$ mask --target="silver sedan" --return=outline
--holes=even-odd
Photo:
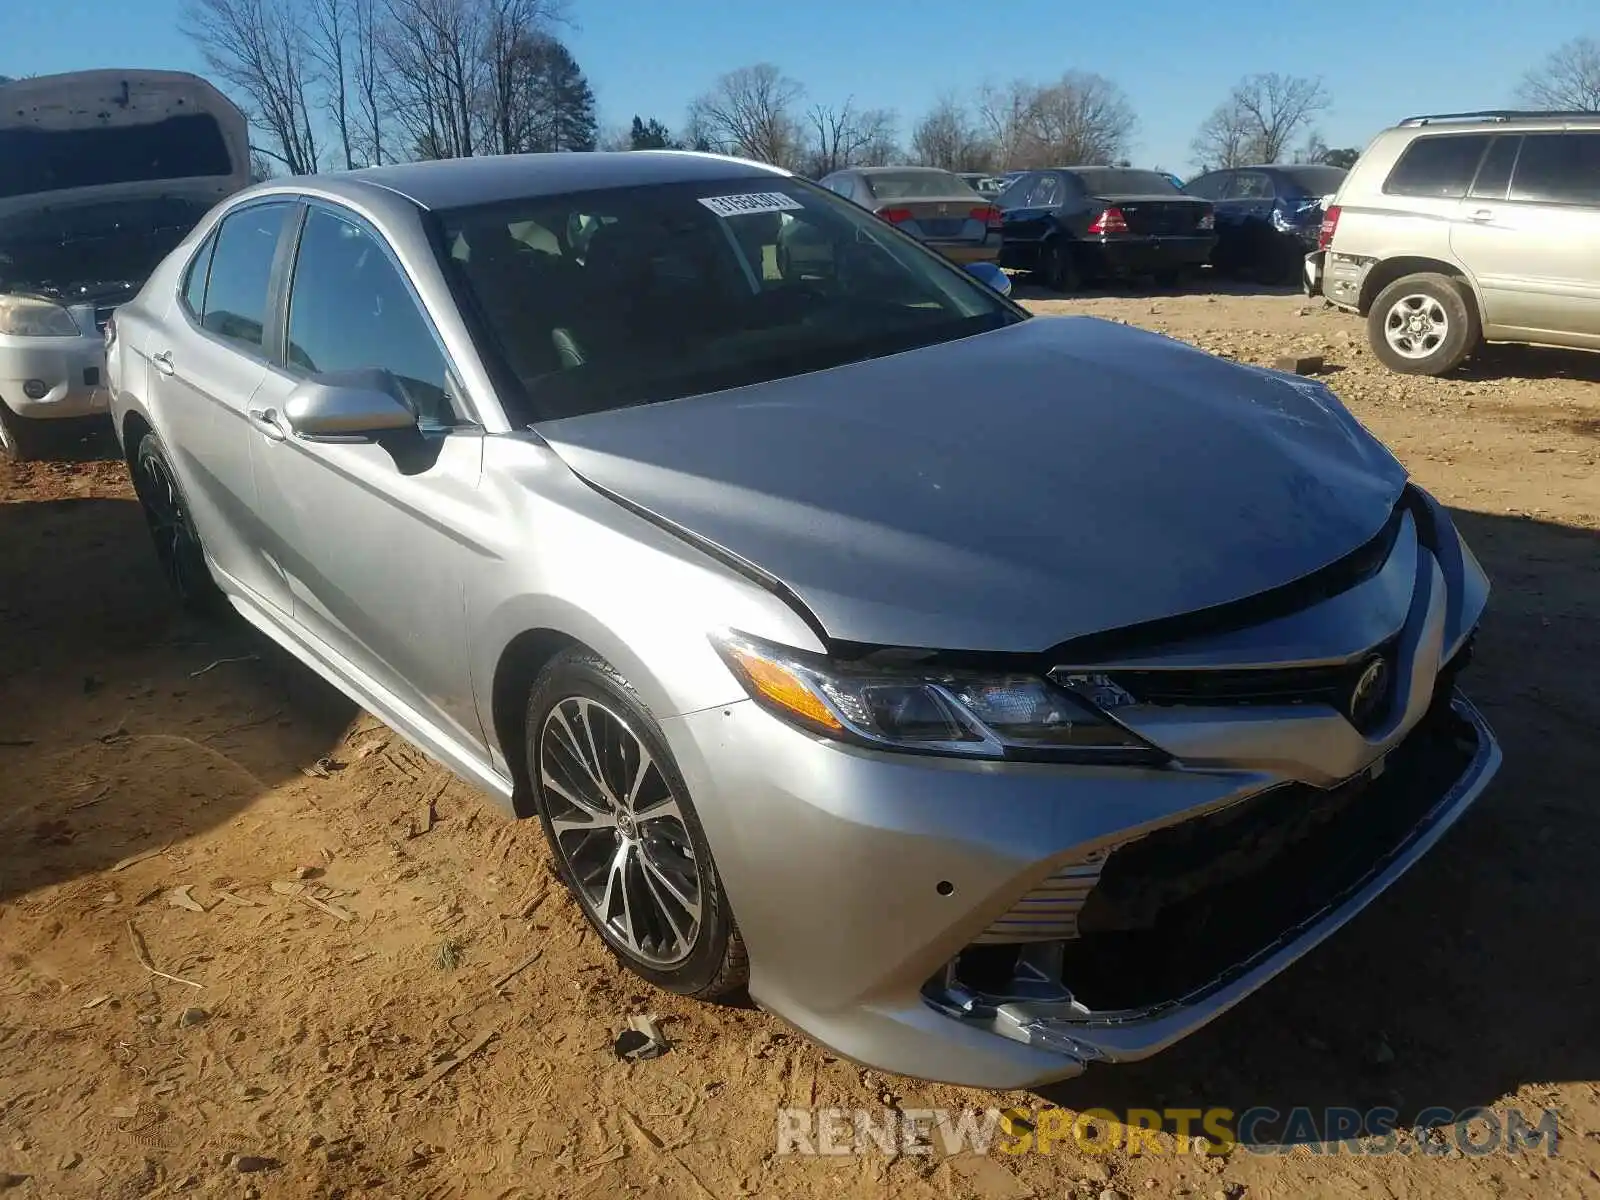
[[[1036,317],[862,208],[787,173],[708,155],[665,152],[466,159],[271,182],[214,210],[116,316],[107,338],[114,418],[160,559],[179,598],[201,610],[223,603],[517,816],[540,820],[561,875],[621,963],[661,987],[708,999],[741,990],[842,1055],[891,1071],[998,1089],[1032,1085],[1153,1053],[1224,1011],[1336,930],[1424,853],[1482,792],[1500,761],[1492,733],[1456,687],[1489,586],[1447,514],[1321,384],[1225,361],[1160,336],[1092,318]]]

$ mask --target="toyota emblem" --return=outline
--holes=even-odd
[[[1389,690],[1390,672],[1388,663],[1382,656],[1373,655],[1364,665],[1350,693],[1347,710],[1350,721],[1359,729],[1365,731],[1378,716],[1384,705]]]

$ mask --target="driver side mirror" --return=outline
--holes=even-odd
[[[976,262],[967,265],[967,271],[980,281],[1003,296],[1009,296],[1012,289],[1009,275],[993,262]]]
[[[381,434],[417,428],[417,419],[411,409],[395,396],[393,382],[388,372],[380,369],[324,373],[302,381],[289,395],[283,405],[283,418],[295,435],[314,440],[369,438]]]

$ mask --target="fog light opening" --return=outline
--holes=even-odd
[[[44,381],[36,379],[24,381],[22,388],[24,395],[31,400],[41,400],[48,394],[49,388]]]
[[[936,884],[935,890],[940,896],[947,897],[953,894],[955,890],[954,884],[947,880],[942,880]]]

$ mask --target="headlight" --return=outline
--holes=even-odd
[[[1018,759],[1157,765],[1169,757],[1109,717],[1090,701],[1039,676],[920,668],[893,668],[843,663],[731,633],[713,637],[715,646],[754,701],[787,722],[823,736],[885,749],[989,759]]]
[[[60,305],[40,298],[10,295],[0,297],[0,333],[15,336],[81,336],[81,330],[67,309]]]

